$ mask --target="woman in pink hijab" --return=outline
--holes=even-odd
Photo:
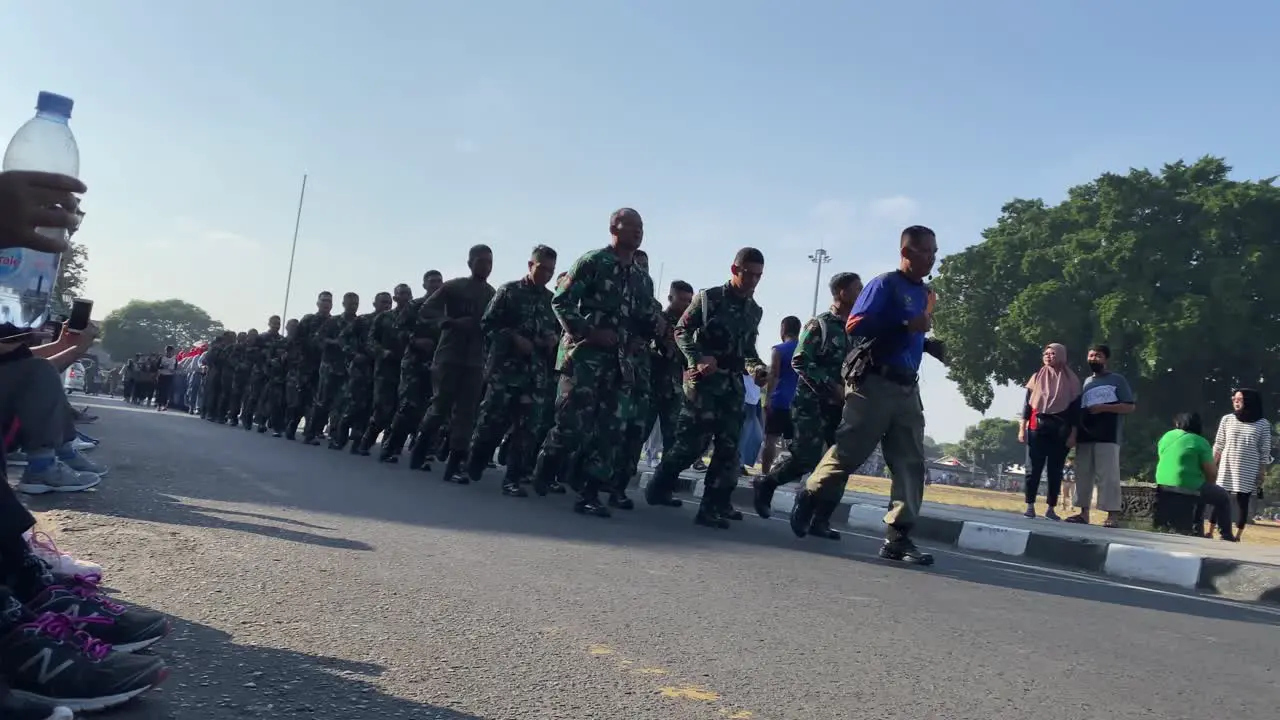
[[[1027,392],[1018,435],[1019,442],[1027,445],[1028,465],[1025,485],[1026,517],[1036,517],[1035,505],[1042,473],[1047,470],[1048,478],[1046,519],[1060,520],[1055,511],[1061,490],[1065,460],[1070,449],[1074,446],[1079,418],[1082,387],[1080,379],[1066,364],[1067,350],[1063,344],[1051,343],[1045,347],[1042,355],[1043,365],[1026,383]]]

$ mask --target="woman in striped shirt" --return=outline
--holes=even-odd
[[[1213,450],[1218,469],[1218,483],[1232,495],[1236,509],[1237,538],[1243,530],[1249,518],[1250,497],[1261,487],[1266,468],[1271,461],[1272,427],[1263,416],[1260,392],[1245,388],[1234,392],[1232,398],[1233,412],[1223,416],[1218,426]],[[1211,525],[1229,523],[1231,518],[1216,517],[1209,519]]]

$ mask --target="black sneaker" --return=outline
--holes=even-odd
[[[18,624],[0,639],[0,673],[10,685],[13,695],[19,699],[52,706],[62,706],[73,711],[97,711],[123,704],[159,685],[169,674],[164,661],[156,656],[113,653],[110,646],[77,629],[71,618],[53,613],[45,613],[32,621]]]
[[[98,640],[110,644],[117,652],[130,653],[149,647],[166,636],[170,630],[170,623],[164,615],[158,612],[129,607],[114,601],[98,589],[98,576],[91,575],[62,580],[57,584],[48,586],[26,606],[36,614],[48,612],[64,615],[72,620],[77,630],[82,630]]]
[[[924,566],[930,566],[935,562],[932,555],[919,549],[909,538],[902,537],[897,539],[887,539],[881,547],[878,554],[881,558],[895,561]]]
[[[0,699],[0,716],[8,720],[72,720],[74,711],[64,706],[59,706],[27,700],[8,692],[8,689],[0,689],[5,694]]]

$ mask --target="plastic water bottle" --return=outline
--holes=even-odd
[[[39,92],[35,116],[21,127],[8,144],[3,161],[3,170],[28,170],[50,172],[79,177],[79,152],[77,143],[68,125],[73,106],[73,99],[48,92]],[[48,319],[50,304],[60,262],[60,255],[17,248],[0,249],[0,336],[14,334],[3,332],[5,324],[20,329],[40,328]],[[65,238],[68,231],[58,228],[44,228],[37,231],[55,237]]]

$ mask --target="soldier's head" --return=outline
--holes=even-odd
[[[300,320],[296,318],[292,318],[287,321],[285,325],[285,329],[287,334],[291,335],[295,332]]]
[[[397,306],[403,306],[412,300],[412,290],[407,284],[402,283],[395,286],[393,293],[393,297],[394,301]]]
[[[479,280],[487,280],[492,271],[493,259],[492,251],[487,245],[480,244],[471,247],[468,254],[468,259],[467,263],[471,273],[472,278]]]
[[[555,274],[557,262],[557,252],[549,246],[540,244],[533,248],[528,265],[528,276],[532,282],[539,286],[545,286]]]
[[[270,332],[275,333],[279,333],[281,326],[281,320],[280,316],[274,315],[268,319],[268,327]]]
[[[423,287],[427,296],[435,293],[443,284],[443,278],[441,272],[433,269],[425,272],[423,278]]]
[[[247,342],[253,342],[258,338],[259,334],[258,330],[256,328],[252,328],[247,331],[246,338]]]
[[[633,256],[634,263],[647,273],[649,270],[649,257],[646,251],[642,249],[636,249]]]
[[[237,340],[237,335],[234,331],[226,330],[222,336],[222,340],[226,343],[233,343]]]
[[[323,291],[318,294],[316,306],[318,313],[322,316],[326,316],[330,314],[333,304],[333,297],[331,291]]]
[[[392,305],[392,297],[390,293],[383,291],[376,294],[373,302],[374,312],[383,312],[390,309]],[[401,286],[407,291],[409,290],[407,286],[402,285],[397,287],[397,292]]]
[[[359,307],[360,298],[358,294],[354,292],[348,292],[343,295],[342,304],[344,314],[349,316],[355,314]]]
[[[731,283],[738,292],[747,296],[752,296],[762,277],[764,265],[764,258],[761,251],[753,247],[744,247],[738,251],[731,267],[732,278]]]
[[[793,340],[797,339],[801,329],[801,320],[795,316],[787,316],[782,319],[780,329],[780,336],[783,341]]]
[[[644,231],[643,221],[638,211],[631,208],[620,208],[612,213],[610,217],[610,232],[612,239],[611,244],[616,248],[628,251],[634,251],[640,248],[643,241]]]
[[[691,303],[695,293],[691,284],[682,280],[675,280],[670,284],[668,298],[669,308],[672,312],[682,315]]]
[[[243,331],[238,333],[235,337],[235,341],[239,344],[241,344],[245,342],[248,336],[246,332]],[[256,330],[255,333],[256,336]]]
[[[564,288],[568,281],[568,272],[562,272],[557,275],[556,280],[556,289],[560,290]]]
[[[862,290],[863,284],[858,274],[854,273],[842,272],[834,275],[829,282],[829,288],[834,306],[840,310],[842,315],[847,315],[852,308]]]

